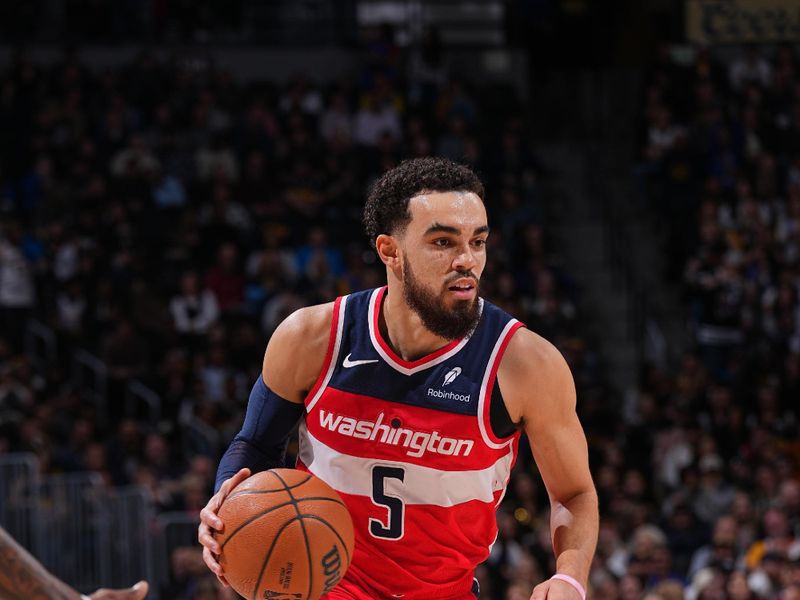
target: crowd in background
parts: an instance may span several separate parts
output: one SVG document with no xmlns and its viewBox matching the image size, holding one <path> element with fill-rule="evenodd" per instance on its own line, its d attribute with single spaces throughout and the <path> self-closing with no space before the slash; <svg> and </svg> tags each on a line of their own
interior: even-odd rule
<svg viewBox="0 0 800 600">
<path fill-rule="evenodd" d="M 606 499 L 609 503 L 634 501 L 634 515 L 655 501 L 657 510 L 628 524 L 634 534 L 628 549 L 647 588 L 657 584 L 654 597 L 671 598 L 670 592 L 657 593 L 658 581 L 680 578 L 694 598 L 800 598 L 800 430 L 796 413 L 800 396 L 800 92 L 800 75 L 797 48 L 789 44 L 768 48 L 753 46 L 742 48 L 725 60 L 706 49 L 696 49 L 690 62 L 663 47 L 648 71 L 643 98 L 641 164 L 637 171 L 651 210 L 663 223 L 671 259 L 668 277 L 681 286 L 693 348 L 674 372 L 646 371 L 637 408 L 631 411 L 624 454 L 646 459 L 635 472 L 627 468 L 613 475 L 603 467 L 595 473 L 601 493 L 618 488 L 623 497 Z M 611 572 L 616 539 L 604 527 L 599 554 Z"/>
<path fill-rule="evenodd" d="M 797 258 L 800 227 L 800 85 L 791 48 L 721 64 L 702 51 L 690 67 L 681 67 L 664 55 L 652 68 L 644 100 L 643 178 L 651 205 L 673 224 L 674 278 L 682 283 L 697 345 L 672 372 L 646 367 L 635 404 L 622 408 L 602 378 L 602 364 L 582 335 L 574 287 L 547 235 L 547 210 L 540 184 L 542 173 L 524 113 L 486 111 L 481 90 L 451 77 L 441 44 L 433 33 L 410 55 L 378 37 L 364 49 L 362 71 L 321 85 L 300 75 L 285 83 L 242 83 L 211 64 L 201 68 L 144 53 L 126 67 L 91 70 L 69 51 L 57 65 L 36 64 L 21 52 L 0 74 L 0 452 L 35 451 L 47 472 L 96 471 L 110 487 L 134 483 L 148 488 L 160 510 L 198 512 L 211 494 L 216 461 L 238 428 L 270 334 L 282 319 L 299 307 L 383 283 L 384 273 L 360 228 L 361 206 L 372 181 L 404 158 L 437 153 L 475 167 L 486 184 L 492 236 L 482 293 L 556 344 L 572 367 L 602 510 L 600 541 L 590 583 L 594 599 L 800 598 L 800 448 L 795 406 L 800 394 L 800 329 Z M 533 586 L 554 572 L 546 494 L 524 442 L 509 492 L 498 514 L 499 538 L 478 574 L 485 598 L 527 600 Z M 225 598 L 193 547 L 173 553 L 168 598 Z M 99 356 L 109 370 L 107 401 L 100 407 L 85 401 L 70 379 L 69 364 L 76 348 Z M 57 333 L 57 356 L 38 371 L 23 348 L 31 319 L 45 324 Z M 162 399 L 157 423 L 124 401 L 129 381 L 141 381 Z"/>
</svg>

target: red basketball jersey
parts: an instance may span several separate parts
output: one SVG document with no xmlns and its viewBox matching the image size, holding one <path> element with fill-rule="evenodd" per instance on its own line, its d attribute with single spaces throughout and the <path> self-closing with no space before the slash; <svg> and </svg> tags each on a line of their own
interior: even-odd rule
<svg viewBox="0 0 800 600">
<path fill-rule="evenodd" d="M 474 598 L 471 591 L 475 567 L 486 559 L 497 534 L 495 511 L 504 494 L 516 456 L 519 434 L 501 440 L 494 436 L 489 422 L 489 406 L 499 364 L 510 338 L 522 324 L 492 304 L 481 300 L 481 318 L 472 334 L 416 361 L 405 361 L 395 354 L 382 337 L 377 322 L 386 287 L 353 294 L 336 299 L 327 354 L 319 379 L 305 401 L 306 417 L 300 428 L 298 468 L 310 471 L 338 491 L 350 510 L 355 528 L 355 552 L 341 592 L 351 589 L 355 598 L 400 598 L 415 600 Z"/>
</svg>

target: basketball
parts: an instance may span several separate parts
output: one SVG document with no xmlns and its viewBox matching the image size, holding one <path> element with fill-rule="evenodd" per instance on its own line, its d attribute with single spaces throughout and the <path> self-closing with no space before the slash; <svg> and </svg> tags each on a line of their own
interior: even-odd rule
<svg viewBox="0 0 800 600">
<path fill-rule="evenodd" d="M 338 493 L 320 479 L 306 472 L 290 469 L 274 469 L 252 475 L 233 489 L 223 503 L 218 513 L 224 524 L 224 532 L 217 534 L 216 538 L 222 549 L 219 559 L 227 580 L 238 593 L 247 599 L 284 598 L 315 600 L 331 590 L 344 575 L 351 561 L 354 542 L 353 526 L 350 514 Z"/>
</svg>

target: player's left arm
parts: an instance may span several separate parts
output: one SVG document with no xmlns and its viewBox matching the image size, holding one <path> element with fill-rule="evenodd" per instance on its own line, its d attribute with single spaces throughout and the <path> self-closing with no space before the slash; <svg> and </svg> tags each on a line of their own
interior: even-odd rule
<svg viewBox="0 0 800 600">
<path fill-rule="evenodd" d="M 48 572 L 43 566 L 10 536 L 4 529 L 0 527 L 0 588 L 0 600 L 79 600 L 86 597 L 92 600 L 141 600 L 147 595 L 148 587 L 145 582 L 140 582 L 128 590 L 99 590 L 90 596 L 83 596 Z"/>
<path fill-rule="evenodd" d="M 498 371 L 498 382 L 511 419 L 523 425 L 529 439 L 535 461 L 547 489 L 551 505 L 551 534 L 557 567 L 557 573 L 576 580 L 585 590 L 598 536 L 598 499 L 589 468 L 587 442 L 576 412 L 576 393 L 572 374 L 562 355 L 552 344 L 527 329 L 520 329 L 512 336 Z M 580 595 L 573 584 L 557 579 L 550 579 L 539 585 L 533 592 L 532 600 L 578 599 Z"/>
</svg>

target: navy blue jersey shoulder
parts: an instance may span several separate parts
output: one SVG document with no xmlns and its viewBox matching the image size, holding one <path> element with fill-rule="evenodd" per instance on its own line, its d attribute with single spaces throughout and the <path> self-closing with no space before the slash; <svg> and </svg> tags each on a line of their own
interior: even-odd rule
<svg viewBox="0 0 800 600">
<path fill-rule="evenodd" d="M 513 317 L 487 301 L 482 301 L 481 317 L 473 333 L 458 350 L 411 368 L 399 364 L 383 350 L 378 339 L 380 335 L 379 331 L 370 332 L 370 302 L 376 290 L 366 290 L 349 295 L 345 307 L 340 347 L 336 364 L 328 386 L 342 391 L 410 405 L 468 415 L 476 415 L 481 388 L 492 353 L 503 331 Z"/>
</svg>

